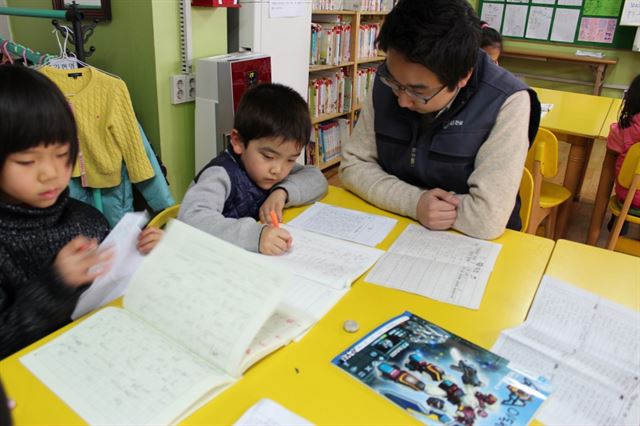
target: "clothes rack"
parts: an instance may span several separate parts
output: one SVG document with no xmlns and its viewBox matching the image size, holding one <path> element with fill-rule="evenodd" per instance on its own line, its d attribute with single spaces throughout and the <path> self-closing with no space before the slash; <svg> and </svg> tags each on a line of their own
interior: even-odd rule
<svg viewBox="0 0 640 426">
<path fill-rule="evenodd" d="M 53 19 L 52 23 L 62 34 L 66 36 L 68 29 L 60 24 L 58 20 L 65 20 L 72 23 L 72 38 L 69 38 L 75 47 L 75 55 L 80 61 L 85 62 L 86 58 L 92 55 L 96 48 L 92 46 L 85 52 L 84 45 L 93 33 L 98 20 L 83 25 L 82 22 L 84 15 L 78 8 L 77 4 L 74 2 L 65 10 L 33 9 L 9 7 L 0 7 L 0 15 L 5 15 Z"/>
<path fill-rule="evenodd" d="M 0 35 L 0 46 L 2 46 L 6 43 L 5 49 L 8 53 L 13 54 L 17 57 L 21 58 L 24 57 L 29 61 L 34 64 L 40 64 L 46 62 L 50 58 L 56 57 L 54 55 L 44 54 L 23 46 L 10 40 L 5 39 Z"/>
</svg>

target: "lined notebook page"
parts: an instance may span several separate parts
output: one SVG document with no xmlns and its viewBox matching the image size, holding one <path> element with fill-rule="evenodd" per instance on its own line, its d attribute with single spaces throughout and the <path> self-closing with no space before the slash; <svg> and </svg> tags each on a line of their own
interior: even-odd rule
<svg viewBox="0 0 640 426">
<path fill-rule="evenodd" d="M 280 305 L 288 308 L 292 308 L 299 311 L 312 318 L 314 322 L 320 320 L 346 293 L 348 289 L 337 290 L 317 282 L 295 274 L 292 278 L 292 285 L 286 290 Z"/>
<path fill-rule="evenodd" d="M 432 298 L 439 301 L 474 309 L 479 308 L 487 282 L 502 245 L 442 231 L 431 231 L 419 225 L 410 224 L 367 276 L 365 280 L 372 283 L 398 289 Z"/>
<path fill-rule="evenodd" d="M 382 255 L 383 251 L 373 248 L 291 227 L 285 227 L 291 233 L 293 240 L 293 247 L 283 255 L 269 258 L 273 263 L 280 264 L 288 268 L 295 274 L 318 282 L 337 290 L 348 288 L 350 284 L 374 264 L 377 259 Z"/>
<path fill-rule="evenodd" d="M 178 221 L 172 221 L 160 244 L 145 259 L 133 278 L 131 285 L 124 299 L 124 307 L 139 316 L 233 376 L 240 376 L 239 366 L 247 348 L 260 329 L 274 311 L 285 289 L 290 283 L 289 273 L 257 256 Z"/>
<path fill-rule="evenodd" d="M 396 219 L 386 217 L 334 206 L 317 202 L 287 224 L 302 229 L 373 247 L 380 243 L 389 233 L 397 223 Z"/>
<path fill-rule="evenodd" d="M 22 357 L 20 361 L 89 424 L 167 424 L 180 416 L 183 411 L 210 390 L 230 382 L 231 378 L 219 370 L 215 370 L 203 360 L 121 309 L 115 308 L 106 308 L 45 345 Z"/>
<path fill-rule="evenodd" d="M 539 412 L 538 419 L 546 424 L 567 424 L 598 425 L 603 424 L 636 425 L 640 423 L 640 376 L 640 314 L 586 291 L 549 276 L 544 276 L 525 323 L 518 327 L 503 331 L 492 350 L 511 361 L 510 366 L 543 376 L 552 383 L 553 392 Z"/>
</svg>

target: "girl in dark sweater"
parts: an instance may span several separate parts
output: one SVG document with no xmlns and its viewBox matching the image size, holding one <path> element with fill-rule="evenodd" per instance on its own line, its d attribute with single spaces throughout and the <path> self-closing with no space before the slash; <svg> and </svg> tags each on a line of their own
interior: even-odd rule
<svg viewBox="0 0 640 426">
<path fill-rule="evenodd" d="M 80 293 L 99 275 L 106 270 L 111 254 L 97 249 L 97 245 L 109 233 L 109 225 L 100 212 L 92 207 L 69 197 L 67 186 L 79 151 L 76 127 L 71 109 L 64 96 L 54 84 L 43 75 L 26 67 L 2 65 L 0 69 L 0 360 L 68 323 Z M 158 238 L 152 234 L 153 246 Z M 148 251 L 148 246 L 140 251 Z"/>
</svg>

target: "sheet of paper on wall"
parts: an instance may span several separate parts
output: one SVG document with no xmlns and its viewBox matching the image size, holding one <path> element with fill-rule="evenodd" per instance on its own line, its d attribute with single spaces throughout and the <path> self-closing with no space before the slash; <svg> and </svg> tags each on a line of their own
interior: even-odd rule
<svg viewBox="0 0 640 426">
<path fill-rule="evenodd" d="M 387 217 L 329 205 L 324 203 L 316 203 L 289 222 L 288 225 L 345 240 L 373 247 L 380 243 L 389 233 L 397 223 L 396 219 Z"/>
<path fill-rule="evenodd" d="M 306 11 L 311 9 L 311 5 L 309 0 L 269 0 L 269 18 L 292 18 L 305 16 Z"/>
<path fill-rule="evenodd" d="M 126 213 L 100 245 L 101 248 L 114 247 L 114 256 L 111 267 L 108 273 L 97 278 L 87 290 L 81 295 L 71 316 L 72 321 L 108 303 L 124 294 L 133 274 L 137 269 L 143 257 L 136 248 L 138 236 L 141 230 L 149 220 L 149 216 L 147 212 Z"/>
<path fill-rule="evenodd" d="M 620 21 L 620 25 L 633 26 L 640 26 L 640 0 L 625 0 L 623 9 L 621 14 Z"/>
<path fill-rule="evenodd" d="M 368 282 L 417 294 L 444 302 L 473 309 L 479 309 L 488 280 L 501 248 L 500 244 L 476 239 L 461 235 L 443 231 L 431 231 L 419 225 L 411 224 L 403 232 L 387 252 L 375 265 L 364 280 Z"/>
<path fill-rule="evenodd" d="M 580 16 L 580 9 L 566 8 L 556 8 L 550 39 L 551 41 L 568 42 L 573 42 L 575 38 L 575 34 Z"/>
<path fill-rule="evenodd" d="M 553 389 L 552 394 L 540 410 L 537 417 L 543 424 L 618 425 L 640 425 L 640 313 L 636 312 L 550 276 L 544 276 L 526 320 L 522 325 L 502 332 L 492 351 L 510 360 L 509 366 L 539 377 L 545 377 Z"/>
<path fill-rule="evenodd" d="M 267 398 L 263 398 L 246 411 L 240 419 L 233 426 L 288 426 L 292 425 L 301 426 L 313 426 L 313 424 L 305 419 L 272 400 Z"/>
</svg>

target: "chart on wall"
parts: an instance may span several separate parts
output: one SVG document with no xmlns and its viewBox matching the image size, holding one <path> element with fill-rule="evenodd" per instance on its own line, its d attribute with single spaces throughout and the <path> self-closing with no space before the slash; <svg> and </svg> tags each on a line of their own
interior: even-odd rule
<svg viewBox="0 0 640 426">
<path fill-rule="evenodd" d="M 518 39 L 620 48 L 631 48 L 634 36 L 634 28 L 619 26 L 624 0 L 480 0 L 480 17 L 505 37 Z"/>
</svg>

